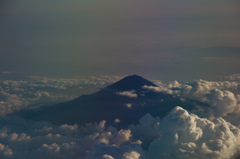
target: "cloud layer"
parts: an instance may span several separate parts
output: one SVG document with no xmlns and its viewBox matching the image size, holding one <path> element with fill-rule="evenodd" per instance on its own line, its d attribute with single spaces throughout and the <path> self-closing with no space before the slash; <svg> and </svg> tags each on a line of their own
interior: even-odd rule
<svg viewBox="0 0 240 159">
<path fill-rule="evenodd" d="M 188 99 L 203 102 L 209 104 L 208 112 L 203 113 L 201 110 L 195 111 L 198 115 L 210 118 L 219 117 L 223 117 L 227 118 L 232 116 L 234 114 L 239 114 L 240 106 L 239 95 L 240 91 L 239 89 L 240 83 L 238 79 L 239 74 L 236 74 L 225 78 L 228 80 L 220 81 L 208 81 L 200 79 L 189 83 L 181 84 L 176 81 L 166 84 L 159 82 L 159 86 L 155 87 L 151 86 L 144 86 L 143 88 L 149 91 L 159 92 L 176 96 L 181 98 L 183 100 Z"/>
<path fill-rule="evenodd" d="M 238 76 L 234 74 L 234 78 L 230 77 L 225 81 L 215 81 L 197 80 L 191 83 L 181 84 L 176 81 L 166 84 L 159 82 L 160 87 L 143 87 L 147 90 L 169 94 L 181 98 L 183 102 L 188 99 L 204 102 L 210 106 L 207 112 L 197 110 L 190 112 L 178 106 L 171 110 L 168 115 L 161 119 L 147 114 L 140 119 L 136 125 L 130 125 L 124 129 L 117 129 L 111 126 L 107 128 L 105 120 L 81 126 L 76 124 L 72 125 L 65 124 L 57 126 L 46 122 L 33 122 L 18 118 L 13 118 L 0 117 L 0 158 L 5 159 L 30 159 L 34 158 L 57 159 L 136 159 L 181 158 L 185 159 L 192 158 L 199 158 L 214 159 L 225 158 L 234 159 L 239 157 L 240 130 L 239 127 L 239 105 L 240 101 Z M 2 81 L 1 86 L 2 100 L 1 104 L 8 103 L 16 101 L 11 108 L 1 105 L 1 109 L 6 108 L 12 111 L 20 109 L 25 109 L 29 104 L 46 101 L 47 98 L 53 99 L 52 95 L 60 96 L 56 94 L 51 94 L 51 89 L 60 90 L 66 90 L 70 87 L 81 86 L 81 82 L 72 80 L 66 80 L 58 81 L 51 79 L 37 79 L 35 77 L 33 81 Z M 135 92 L 131 91 L 118 94 L 130 97 L 135 98 Z M 91 82 L 96 86 L 100 82 Z M 132 104 L 128 103 L 127 107 L 131 108 Z M 116 119 L 116 123 L 122 120 Z"/>
<path fill-rule="evenodd" d="M 132 125 L 127 129 L 122 129 L 118 130 L 112 127 L 105 127 L 106 121 L 102 121 L 98 123 L 86 125 L 87 126 L 69 125 L 65 124 L 60 126 L 56 126 L 43 122 L 32 122 L 21 119 L 10 119 L 0 118 L 0 156 L 4 159 L 29 159 L 33 158 L 60 159 L 134 159 L 181 158 L 207 158 L 211 159 L 228 158 L 236 158 L 239 154 L 239 150 L 240 130 L 236 127 L 227 122 L 222 118 L 217 118 L 212 121 L 205 118 L 201 118 L 193 114 L 189 114 L 187 111 L 180 107 L 176 107 L 163 119 L 155 118 L 148 114 L 141 118 L 137 125 Z"/>
<path fill-rule="evenodd" d="M 24 109 L 29 108 L 33 108 L 35 107 L 48 105 L 61 102 L 70 100 L 75 98 L 79 96 L 81 91 L 85 92 L 89 92 L 92 89 L 96 91 L 100 88 L 104 87 L 120 79 L 120 77 L 116 76 L 99 76 L 84 78 L 62 79 L 47 78 L 41 77 L 33 76 L 28 79 L 24 80 L 4 80 L 0 81 L 0 115 L 4 115 L 8 114 Z M 91 89 L 88 91 L 86 89 Z"/>
</svg>

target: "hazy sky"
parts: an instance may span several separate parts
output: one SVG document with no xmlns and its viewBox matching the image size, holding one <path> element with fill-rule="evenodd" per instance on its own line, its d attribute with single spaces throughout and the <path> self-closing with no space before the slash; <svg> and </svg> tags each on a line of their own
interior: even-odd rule
<svg viewBox="0 0 240 159">
<path fill-rule="evenodd" d="M 62 77 L 80 75 L 95 75 L 112 74 L 117 75 L 138 74 L 146 77 L 155 78 L 162 80 L 191 80 L 200 78 L 207 79 L 215 79 L 227 75 L 235 73 L 240 73 L 240 6 L 237 0 L 196 1 L 192 0 L 123 0 L 119 1 L 107 0 L 67 0 L 43 0 L 39 1 L 25 0 L 2 0 L 0 4 L 0 72 L 7 71 L 13 72 L 18 74 L 48 76 L 57 76 Z"/>
</svg>

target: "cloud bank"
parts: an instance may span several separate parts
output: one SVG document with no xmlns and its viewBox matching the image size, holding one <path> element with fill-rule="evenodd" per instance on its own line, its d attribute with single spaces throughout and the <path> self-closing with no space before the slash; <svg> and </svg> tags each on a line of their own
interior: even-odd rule
<svg viewBox="0 0 240 159">
<path fill-rule="evenodd" d="M 239 105 L 240 101 L 239 88 L 239 83 L 235 76 L 227 81 L 213 81 L 197 80 L 191 83 L 181 84 L 176 81 L 167 84 L 159 83 L 160 87 L 144 87 L 146 90 L 151 91 L 171 94 L 182 99 L 190 99 L 203 102 L 208 103 L 210 107 L 208 113 L 203 117 L 201 110 L 190 112 L 178 106 L 171 110 L 168 115 L 161 119 L 147 114 L 140 119 L 137 124 L 128 126 L 127 128 L 119 130 L 113 127 L 107 127 L 105 120 L 83 126 L 65 124 L 58 126 L 45 122 L 33 122 L 18 118 L 8 118 L 0 116 L 0 158 L 5 159 L 30 159 L 34 158 L 57 159 L 135 159 L 182 158 L 186 159 L 195 158 L 217 159 L 222 158 L 234 159 L 239 157 L 240 130 L 239 127 Z M 66 90 L 69 86 L 80 86 L 73 81 L 59 82 L 50 81 L 45 79 L 45 81 L 36 80 L 35 82 L 19 81 L 2 81 L 1 85 L 2 103 L 5 102 L 16 101 L 15 107 L 9 107 L 10 110 L 25 109 L 23 103 L 19 102 L 31 103 L 43 101 L 50 96 L 55 95 L 45 91 L 50 88 Z M 133 96 L 135 92 L 124 92 L 124 96 Z M 132 104 L 128 103 L 127 107 L 131 108 Z M 29 93 L 35 92 L 30 98 Z M 121 122 L 120 120 L 116 119 L 116 123 Z M 3 109 L 8 107 L 1 105 Z"/>
<path fill-rule="evenodd" d="M 228 158 L 233 159 L 239 156 L 239 151 L 240 129 L 227 122 L 222 118 L 217 118 L 212 121 L 205 118 L 201 118 L 194 114 L 190 114 L 181 107 L 175 107 L 166 117 L 161 120 L 153 117 L 149 114 L 147 114 L 139 120 L 139 123 L 135 125 L 130 125 L 128 129 L 124 129 L 118 130 L 113 127 L 105 127 L 106 121 L 102 121 L 94 124 L 89 124 L 85 126 L 71 125 L 66 124 L 59 126 L 55 126 L 45 122 L 32 122 L 21 119 L 12 119 L 0 118 L 0 156 L 4 159 L 29 159 L 33 158 L 60 159 L 133 159 L 182 158 L 207 158 L 211 159 Z"/>
<path fill-rule="evenodd" d="M 33 76 L 28 79 L 24 80 L 0 80 L 0 115 L 5 115 L 28 108 L 32 108 L 42 106 L 49 105 L 66 101 L 73 99 L 79 96 L 79 92 L 84 89 L 93 88 L 98 89 L 106 86 L 116 81 L 121 78 L 118 76 L 93 76 L 88 78 L 84 78 L 62 79 L 58 79 L 42 77 Z"/>
<path fill-rule="evenodd" d="M 210 107 L 208 108 L 208 112 L 203 115 L 201 111 L 195 112 L 196 114 L 209 118 L 221 117 L 225 117 L 226 119 L 230 117 L 234 114 L 239 114 L 240 106 L 240 102 L 239 97 L 240 89 L 239 91 L 240 82 L 238 79 L 239 75 L 237 74 L 225 78 L 229 80 L 221 81 L 208 81 L 200 79 L 201 80 L 196 80 L 190 83 L 181 84 L 176 81 L 166 84 L 158 82 L 159 86 L 155 87 L 151 86 L 144 86 L 143 88 L 149 91 L 158 92 L 169 94 L 179 97 L 183 100 L 188 99 L 202 102 L 207 103 Z"/>
</svg>

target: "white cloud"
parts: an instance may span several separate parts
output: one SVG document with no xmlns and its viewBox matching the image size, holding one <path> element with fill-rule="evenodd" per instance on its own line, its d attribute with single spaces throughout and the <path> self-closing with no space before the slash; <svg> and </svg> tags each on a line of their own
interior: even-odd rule
<svg viewBox="0 0 240 159">
<path fill-rule="evenodd" d="M 114 121 L 115 124 L 120 123 L 120 119 L 116 118 Z"/>
<path fill-rule="evenodd" d="M 93 159 L 106 154 L 114 158 L 134 159 L 135 158 L 140 159 L 145 159 L 149 158 L 153 159 L 164 158 L 168 159 L 177 158 L 182 158 L 186 159 L 191 158 L 207 158 L 212 159 L 225 158 L 229 158 L 229 159 L 237 157 L 238 153 L 240 134 L 240 130 L 236 127 L 227 122 L 223 118 L 218 118 L 213 121 L 204 118 L 200 118 L 193 114 L 189 114 L 187 111 L 180 107 L 175 107 L 160 123 L 157 118 L 154 118 L 149 115 L 147 115 L 141 119 L 139 125 L 131 126 L 130 129 L 133 130 L 132 134 L 132 138 L 137 138 L 141 135 L 142 139 L 145 138 L 152 137 L 148 150 L 144 152 L 139 144 L 130 143 L 127 145 L 117 146 L 119 147 L 111 146 L 110 147 L 106 144 L 98 144 L 94 146 L 94 151 L 88 153 L 86 159 Z M 146 130 L 153 132 L 157 132 L 155 136 Z M 145 134 L 140 132 L 146 129 Z"/>
<path fill-rule="evenodd" d="M 100 159 L 100 156 L 102 156 L 105 154 L 107 154 L 112 157 L 118 159 L 122 159 L 120 158 L 126 159 L 126 157 L 132 157 L 136 157 L 136 159 L 146 159 L 145 154 L 145 152 L 144 152 L 139 144 L 131 144 L 122 146 L 119 148 L 118 148 L 114 146 L 108 146 L 105 144 L 96 144 L 94 147 L 94 151 L 88 153 L 85 159 Z"/>
<path fill-rule="evenodd" d="M 129 127 L 132 132 L 134 140 L 140 140 L 142 143 L 144 148 L 148 147 L 150 143 L 151 143 L 156 139 L 160 138 L 161 136 L 161 134 L 158 128 L 160 120 L 159 118 L 155 118 L 150 115 L 151 114 L 147 114 L 139 120 L 139 124 L 134 125 L 130 125 Z"/>
<path fill-rule="evenodd" d="M 232 81 L 208 81 L 200 79 L 201 80 L 196 80 L 190 83 L 180 84 L 176 81 L 167 84 L 161 83 L 158 87 L 146 86 L 142 87 L 147 90 L 155 92 L 159 92 L 169 94 L 180 97 L 183 103 L 187 99 L 195 100 L 209 104 L 210 106 L 206 112 L 204 112 L 201 110 L 195 110 L 194 113 L 196 113 L 202 116 L 210 118 L 219 117 L 225 117 L 229 114 L 236 114 L 240 113 L 240 103 L 238 99 L 239 89 L 240 82 L 234 79 L 237 79 L 238 75 L 234 75 L 229 77 Z"/>
<path fill-rule="evenodd" d="M 133 103 L 132 105 L 132 103 L 127 103 L 124 105 L 128 108 L 132 108 Z"/>
<path fill-rule="evenodd" d="M 227 122 L 223 118 L 218 118 L 213 121 L 190 114 L 185 110 L 180 107 L 176 107 L 162 120 L 153 117 L 149 114 L 147 114 L 139 120 L 139 124 L 129 126 L 129 129 L 124 129 L 118 130 L 112 127 L 106 127 L 106 121 L 102 121 L 97 124 L 92 124 L 81 127 L 77 125 L 69 125 L 65 124 L 60 126 L 55 126 L 45 122 L 32 122 L 21 119 L 8 118 L 10 119 L 0 118 L 0 154 L 1 158 L 6 159 L 9 157 L 13 159 L 29 159 L 33 158 L 58 159 L 74 159 L 78 158 L 85 159 L 115 159 L 122 158 L 126 159 L 169 158 L 230 158 L 237 154 L 240 138 L 240 130 L 236 127 Z"/>
<path fill-rule="evenodd" d="M 32 122 L 28 121 L 18 118 L 17 119 L 11 118 L 7 119 L 0 117 L 0 155 L 2 159 L 6 159 L 9 157 L 15 159 L 29 159 L 34 158 L 38 159 L 42 158 L 51 159 L 69 159 L 84 158 L 88 152 L 92 152 L 94 149 L 94 145 L 99 144 L 105 144 L 106 149 L 112 149 L 109 147 L 114 147 L 121 150 L 122 146 L 131 144 L 132 140 L 132 135 L 130 129 L 124 129 L 118 130 L 112 127 L 106 128 L 106 121 L 102 121 L 97 124 L 92 124 L 81 127 L 77 125 L 69 125 L 65 124 L 60 126 L 55 126 L 50 124 L 46 122 Z M 122 156 L 128 149 L 124 149 L 120 153 Z M 109 156 L 113 154 L 109 154 Z"/>
<path fill-rule="evenodd" d="M 127 129 L 129 130 L 122 130 L 122 129 L 115 135 L 117 136 L 113 139 L 113 143 L 114 142 L 116 146 L 120 146 L 122 144 L 130 141 L 130 137 L 132 137 L 131 130 Z"/>
<path fill-rule="evenodd" d="M 78 125 L 77 124 L 73 125 L 63 124 L 65 125 L 61 125 L 59 128 L 59 130 L 62 134 L 72 136 L 78 134 Z"/>
<path fill-rule="evenodd" d="M 111 156 L 106 154 L 104 154 L 102 158 L 105 159 L 115 159 Z"/>
<path fill-rule="evenodd" d="M 232 92 L 228 91 L 222 91 L 217 89 L 213 89 L 210 94 L 207 96 L 209 100 L 210 105 L 214 107 L 215 111 L 215 115 L 218 116 L 227 116 L 228 113 L 232 113 L 236 110 L 238 110 L 238 107 L 237 100 Z"/>
<path fill-rule="evenodd" d="M 161 92 L 167 94 L 174 94 L 174 92 L 177 92 L 172 89 L 181 87 L 181 84 L 177 81 L 176 80 L 167 84 L 161 83 L 163 82 L 158 82 L 158 86 L 143 86 L 143 89 L 149 90 L 155 92 Z"/>
<path fill-rule="evenodd" d="M 216 120 L 212 121 L 202 118 L 200 118 L 194 114 L 190 114 L 185 110 L 180 107 L 176 107 L 161 121 L 159 125 L 159 129 L 162 133 L 162 137 L 151 144 L 149 148 L 149 158 L 153 159 L 162 158 L 211 158 L 211 159 L 218 158 L 234 158 L 238 153 L 239 140 L 240 134 L 240 130 L 232 125 L 221 118 L 217 118 Z"/>
<path fill-rule="evenodd" d="M 139 153 L 135 151 L 130 151 L 132 152 L 127 152 L 123 154 L 124 158 L 125 159 L 139 159 L 140 155 Z"/>
<path fill-rule="evenodd" d="M 138 97 L 137 93 L 133 90 L 132 91 L 128 91 L 116 92 L 117 95 L 126 96 L 130 98 L 137 98 Z"/>
<path fill-rule="evenodd" d="M 143 89 L 149 90 L 155 92 L 160 92 L 168 94 L 173 94 L 173 92 L 170 88 L 163 86 L 143 86 Z"/>
</svg>

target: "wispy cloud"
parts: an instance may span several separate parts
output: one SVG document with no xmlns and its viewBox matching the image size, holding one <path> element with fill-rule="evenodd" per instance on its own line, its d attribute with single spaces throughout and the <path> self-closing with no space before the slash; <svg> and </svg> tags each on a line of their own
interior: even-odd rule
<svg viewBox="0 0 240 159">
<path fill-rule="evenodd" d="M 12 72 L 8 71 L 2 71 L 4 72 L 0 72 L 2 74 L 12 74 Z"/>
</svg>

